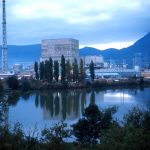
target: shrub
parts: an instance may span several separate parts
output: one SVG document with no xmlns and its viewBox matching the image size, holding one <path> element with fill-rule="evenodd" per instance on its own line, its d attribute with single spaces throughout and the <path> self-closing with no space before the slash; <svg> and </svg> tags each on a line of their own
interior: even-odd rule
<svg viewBox="0 0 150 150">
<path fill-rule="evenodd" d="M 82 119 L 80 119 L 77 123 L 72 126 L 73 128 L 73 133 L 74 135 L 77 139 L 77 141 L 85 145 L 91 145 L 91 146 L 97 143 L 98 143 L 98 139 L 100 138 L 101 134 L 104 129 L 108 129 L 113 123 L 113 119 L 112 115 L 116 112 L 116 108 L 115 107 L 109 108 L 104 111 L 101 111 L 99 110 L 97 105 L 88 105 L 90 106 L 86 108 Z"/>
<path fill-rule="evenodd" d="M 21 82 L 21 87 L 23 91 L 27 91 L 30 90 L 30 84 L 28 80 L 29 79 L 22 79 Z"/>
<path fill-rule="evenodd" d="M 18 89 L 19 87 L 19 83 L 18 79 L 14 76 L 10 77 L 8 77 L 7 82 L 7 83 L 9 87 L 10 88 L 14 90 Z"/>
<path fill-rule="evenodd" d="M 49 129 L 45 129 L 42 131 L 42 135 L 44 142 L 48 143 L 46 144 L 47 148 L 54 150 L 63 150 L 67 149 L 65 147 L 64 139 L 70 137 L 70 131 L 71 130 L 67 129 L 67 124 L 66 124 L 62 122 L 55 125 L 55 126 Z"/>
</svg>

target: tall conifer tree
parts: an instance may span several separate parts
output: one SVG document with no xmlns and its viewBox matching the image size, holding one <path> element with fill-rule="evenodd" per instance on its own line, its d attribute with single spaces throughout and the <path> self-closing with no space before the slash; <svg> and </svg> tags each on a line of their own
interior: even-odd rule
<svg viewBox="0 0 150 150">
<path fill-rule="evenodd" d="M 86 76 L 84 65 L 83 61 L 84 60 L 80 59 L 80 77 L 81 81 L 85 81 L 84 80 Z"/>
<path fill-rule="evenodd" d="M 72 68 L 69 60 L 67 60 L 66 67 L 66 75 L 67 81 L 69 81 L 70 83 L 71 79 L 71 70 Z"/>
<path fill-rule="evenodd" d="M 94 80 L 95 76 L 95 73 L 94 64 L 92 60 L 89 67 L 91 79 Z"/>
<path fill-rule="evenodd" d="M 35 62 L 34 67 L 35 75 L 35 77 L 38 81 L 39 77 L 39 71 L 38 62 Z"/>
<path fill-rule="evenodd" d="M 58 82 L 59 76 L 59 65 L 58 61 L 54 61 L 54 77 L 56 81 L 57 82 Z"/>
<path fill-rule="evenodd" d="M 79 73 L 77 60 L 76 58 L 73 63 L 73 67 L 72 65 L 73 69 L 73 81 L 78 81 L 78 75 Z"/>
<path fill-rule="evenodd" d="M 61 67 L 61 82 L 64 82 L 66 78 L 66 67 L 65 58 L 62 54 L 61 59 L 61 65 L 60 63 Z"/>
</svg>

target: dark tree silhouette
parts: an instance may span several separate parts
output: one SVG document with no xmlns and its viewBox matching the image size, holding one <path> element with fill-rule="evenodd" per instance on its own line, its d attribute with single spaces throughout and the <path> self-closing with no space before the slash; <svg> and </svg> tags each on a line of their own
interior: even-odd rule
<svg viewBox="0 0 150 150">
<path fill-rule="evenodd" d="M 35 76 L 36 79 L 39 80 L 39 71 L 38 62 L 35 62 L 34 66 Z"/>
<path fill-rule="evenodd" d="M 54 77 L 57 82 L 58 82 L 59 74 L 59 65 L 58 61 L 54 61 Z"/>
<path fill-rule="evenodd" d="M 89 67 L 91 79 L 94 80 L 95 76 L 95 73 L 94 64 L 92 60 Z"/>
<path fill-rule="evenodd" d="M 61 59 L 61 65 L 60 63 L 61 67 L 61 82 L 64 82 L 66 78 L 66 67 L 65 58 L 62 54 Z"/>
</svg>

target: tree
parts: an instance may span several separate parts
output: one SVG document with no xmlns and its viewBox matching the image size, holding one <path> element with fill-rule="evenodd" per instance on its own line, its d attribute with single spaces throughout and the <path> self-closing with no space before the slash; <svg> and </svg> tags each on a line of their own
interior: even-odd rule
<svg viewBox="0 0 150 150">
<path fill-rule="evenodd" d="M 65 58 L 62 54 L 61 59 L 61 65 L 60 63 L 61 67 L 61 82 L 64 82 L 66 78 L 66 67 Z"/>
<path fill-rule="evenodd" d="M 124 125 L 127 126 L 133 126 L 135 128 L 139 128 L 141 127 L 150 131 L 150 110 L 143 110 L 137 107 L 135 107 L 129 111 L 124 117 Z"/>
<path fill-rule="evenodd" d="M 66 67 L 66 75 L 67 81 L 71 81 L 71 65 L 69 60 L 67 60 Z"/>
<path fill-rule="evenodd" d="M 59 65 L 58 61 L 54 61 L 54 77 L 57 82 L 58 82 L 59 74 Z"/>
<path fill-rule="evenodd" d="M 135 107 L 129 111 L 124 117 L 124 124 L 118 124 L 118 126 L 114 126 L 109 130 L 106 131 L 103 135 L 101 139 L 101 143 L 99 149 L 115 150 L 117 149 L 122 150 L 126 149 L 131 150 L 135 150 L 150 149 L 150 145 L 148 141 L 149 141 L 150 137 L 150 111 L 148 110 L 141 109 L 137 107 Z"/>
<path fill-rule="evenodd" d="M 80 59 L 80 77 L 81 81 L 85 81 L 84 80 L 86 76 L 85 70 L 84 66 L 83 61 L 84 60 Z"/>
<path fill-rule="evenodd" d="M 1 80 L 0 81 L 0 94 L 3 90 L 3 84 Z"/>
<path fill-rule="evenodd" d="M 97 139 L 98 139 L 100 135 L 99 136 L 100 132 L 100 126 L 98 121 L 100 117 L 100 115 L 101 115 L 99 110 L 97 106 L 95 105 L 90 105 L 89 107 L 85 109 L 85 111 L 83 115 L 84 115 L 84 118 L 80 119 L 77 123 L 73 125 L 73 133 L 76 138 L 77 138 L 77 141 L 81 142 L 83 144 L 92 145 L 97 143 Z"/>
<path fill-rule="evenodd" d="M 70 136 L 70 130 L 67 128 L 67 124 L 66 124 L 62 122 L 55 125 L 55 126 L 49 129 L 45 128 L 46 129 L 42 130 L 42 135 L 43 139 L 48 145 L 47 144 L 47 149 L 58 150 L 63 150 L 67 149 L 67 148 L 64 141 L 65 138 L 69 138 Z"/>
<path fill-rule="evenodd" d="M 39 71 L 38 62 L 35 62 L 34 66 L 35 76 L 36 80 L 40 79 L 39 78 Z"/>
<path fill-rule="evenodd" d="M 45 79 L 46 79 L 50 82 L 52 82 L 53 78 L 53 62 L 51 56 L 50 59 L 45 61 L 44 67 L 45 65 L 44 69 Z"/>
<path fill-rule="evenodd" d="M 51 83 L 53 79 L 53 61 L 51 57 L 50 56 L 49 63 L 49 68 L 50 70 L 49 79 Z"/>
<path fill-rule="evenodd" d="M 50 80 L 49 77 L 50 75 L 49 62 L 47 59 L 44 64 L 44 74 L 46 80 L 47 78 L 48 82 Z"/>
<path fill-rule="evenodd" d="M 40 62 L 40 71 L 39 69 L 40 73 L 40 80 L 43 80 L 44 78 L 44 62 Z"/>
<path fill-rule="evenodd" d="M 112 107 L 105 110 L 106 111 L 101 111 L 99 110 L 97 105 L 95 105 L 91 104 L 90 106 L 85 109 L 85 111 L 83 115 L 83 118 L 78 121 L 77 123 L 73 125 L 73 132 L 74 136 L 78 139 L 76 140 L 80 142 L 83 144 L 92 145 L 97 143 L 99 141 L 97 141 L 101 136 L 102 131 L 106 129 L 109 129 L 114 122 L 113 121 L 113 117 L 112 117 L 115 112 L 116 114 L 116 107 Z"/>
<path fill-rule="evenodd" d="M 92 60 L 89 67 L 90 73 L 90 75 L 92 79 L 93 81 L 95 77 L 95 73 L 94 64 Z"/>
<path fill-rule="evenodd" d="M 143 112 L 140 108 L 136 107 L 132 108 L 134 109 L 129 110 L 129 111 L 124 117 L 124 125 L 127 126 L 127 125 L 130 126 L 128 125 L 133 126 L 137 128 L 141 126 L 142 126 L 143 118 Z"/>
<path fill-rule="evenodd" d="M 16 76 L 10 76 L 12 77 L 8 77 L 7 82 L 7 83 L 9 87 L 10 88 L 14 90 L 18 89 L 19 87 L 19 82 Z"/>
<path fill-rule="evenodd" d="M 29 79 L 23 78 L 21 81 L 21 87 L 23 91 L 27 91 L 30 90 L 30 84 L 28 80 Z"/>
<path fill-rule="evenodd" d="M 79 75 L 78 68 L 77 59 L 75 59 L 72 66 L 73 68 L 73 81 L 78 81 L 78 73 Z"/>
</svg>

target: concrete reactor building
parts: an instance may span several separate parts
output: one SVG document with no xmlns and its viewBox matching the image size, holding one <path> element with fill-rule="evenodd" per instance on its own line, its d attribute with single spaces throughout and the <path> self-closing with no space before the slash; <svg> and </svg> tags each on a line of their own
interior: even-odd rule
<svg viewBox="0 0 150 150">
<path fill-rule="evenodd" d="M 79 41 L 74 39 L 70 39 L 70 38 L 68 39 L 56 39 L 42 40 L 42 50 L 41 57 L 40 61 L 44 61 L 49 60 L 50 56 L 53 60 L 53 61 L 57 61 L 56 60 L 60 63 L 62 54 L 64 56 L 66 60 L 70 60 L 70 63 L 74 62 L 74 59 L 79 59 Z"/>
</svg>

